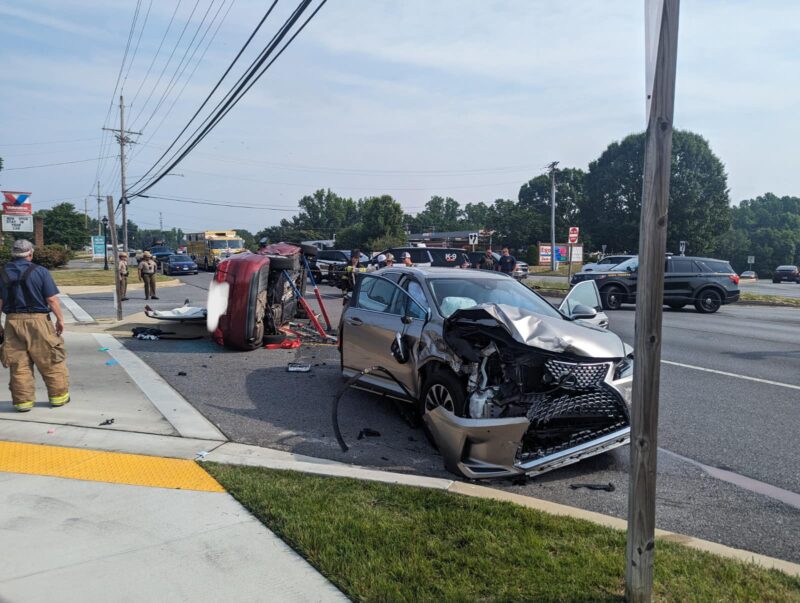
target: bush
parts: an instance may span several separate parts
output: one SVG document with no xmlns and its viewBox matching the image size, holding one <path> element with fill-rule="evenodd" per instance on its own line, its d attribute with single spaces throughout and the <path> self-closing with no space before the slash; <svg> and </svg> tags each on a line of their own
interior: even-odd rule
<svg viewBox="0 0 800 603">
<path fill-rule="evenodd" d="M 54 244 L 34 249 L 33 262 L 42 266 L 48 269 L 58 268 L 66 265 L 71 254 L 63 248 L 63 246 L 57 244 Z"/>
</svg>

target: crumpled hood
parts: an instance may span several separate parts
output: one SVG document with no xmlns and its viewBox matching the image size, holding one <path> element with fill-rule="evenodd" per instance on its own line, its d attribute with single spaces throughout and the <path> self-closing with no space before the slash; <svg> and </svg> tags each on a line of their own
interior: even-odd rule
<svg viewBox="0 0 800 603">
<path fill-rule="evenodd" d="M 465 325 L 501 326 L 517 342 L 550 352 L 567 352 L 580 356 L 595 358 L 620 358 L 626 356 L 623 342 L 617 335 L 601 328 L 557 318 L 548 317 L 520 308 L 502 304 L 484 304 L 467 309 L 457 310 L 445 322 L 445 332 L 450 326 Z"/>
</svg>

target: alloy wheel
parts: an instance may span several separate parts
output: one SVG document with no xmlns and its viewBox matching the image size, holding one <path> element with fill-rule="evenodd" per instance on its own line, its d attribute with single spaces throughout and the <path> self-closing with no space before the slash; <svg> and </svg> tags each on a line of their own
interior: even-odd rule
<svg viewBox="0 0 800 603">
<path fill-rule="evenodd" d="M 450 412 L 454 412 L 455 410 L 452 396 L 446 387 L 442 384 L 436 383 L 430 387 L 427 393 L 425 401 L 425 406 L 426 412 L 432 411 L 435 408 L 440 406 L 449 411 Z"/>
</svg>

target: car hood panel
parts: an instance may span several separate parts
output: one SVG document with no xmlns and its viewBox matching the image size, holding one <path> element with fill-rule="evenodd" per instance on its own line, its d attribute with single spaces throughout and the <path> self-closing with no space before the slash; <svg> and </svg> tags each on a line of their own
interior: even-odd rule
<svg viewBox="0 0 800 603">
<path fill-rule="evenodd" d="M 550 352 L 560 353 L 564 352 L 591 358 L 620 358 L 626 355 L 623 343 L 617 335 L 601 328 L 577 323 L 562 319 L 548 317 L 520 308 L 502 304 L 484 304 L 472 308 L 459 310 L 452 314 L 445 322 L 445 330 L 452 326 L 461 326 L 476 325 L 501 327 L 517 342 Z"/>
</svg>

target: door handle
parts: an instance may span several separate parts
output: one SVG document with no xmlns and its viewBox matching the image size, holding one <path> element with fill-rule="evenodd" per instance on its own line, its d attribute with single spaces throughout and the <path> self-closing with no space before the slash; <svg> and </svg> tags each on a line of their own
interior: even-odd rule
<svg viewBox="0 0 800 603">
<path fill-rule="evenodd" d="M 355 326 L 359 326 L 363 324 L 363 321 L 359 318 L 355 317 L 351 317 L 346 319 L 346 322 L 351 325 Z"/>
</svg>

